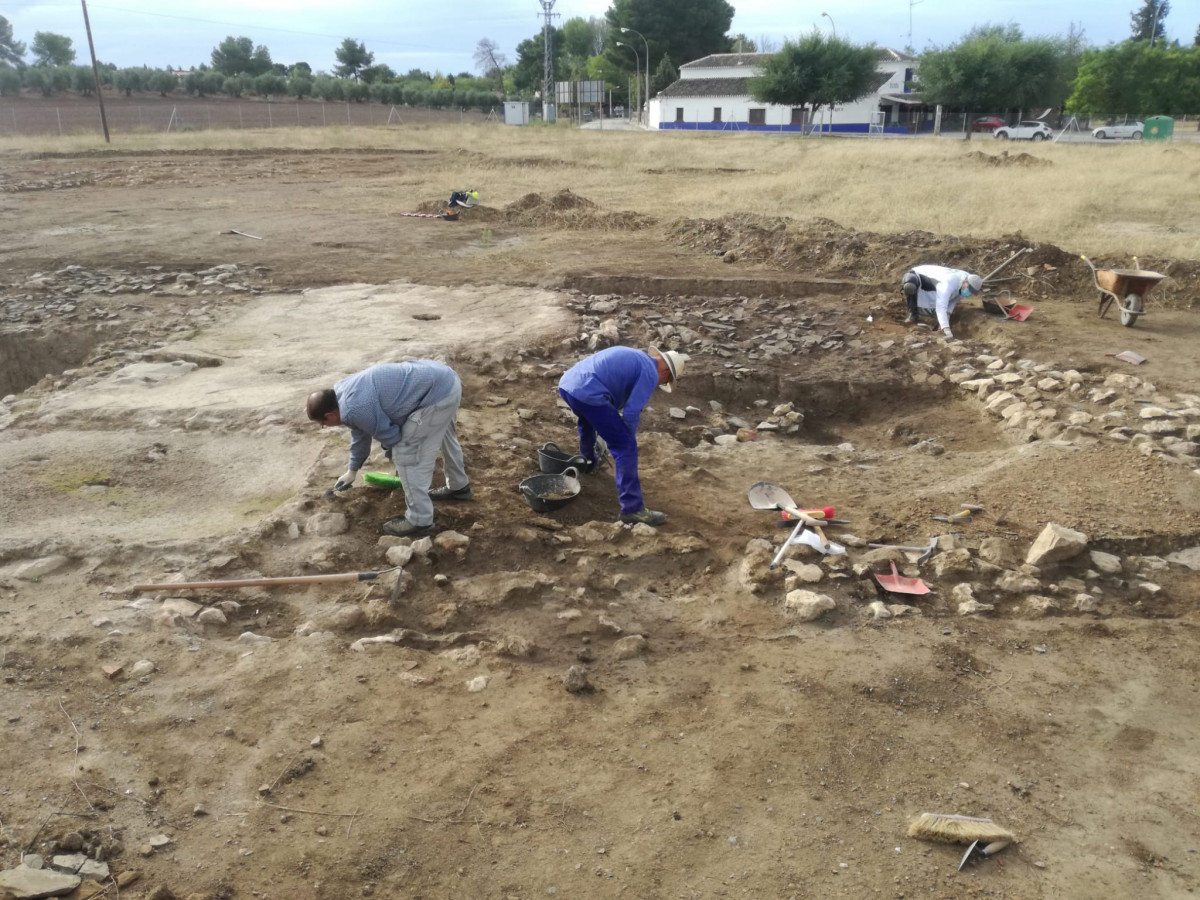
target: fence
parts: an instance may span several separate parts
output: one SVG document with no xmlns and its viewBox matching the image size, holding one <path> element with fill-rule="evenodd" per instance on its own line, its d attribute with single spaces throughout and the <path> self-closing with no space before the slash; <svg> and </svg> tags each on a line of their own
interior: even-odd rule
<svg viewBox="0 0 1200 900">
<path fill-rule="evenodd" d="M 382 126 L 391 125 L 502 122 L 502 111 L 482 113 L 477 110 L 460 111 L 366 103 L 311 101 L 245 101 L 213 102 L 178 100 L 114 102 L 107 97 L 104 104 L 110 133 L 159 132 L 170 130 L 248 129 L 282 127 Z M 101 133 L 100 112 L 95 102 L 21 101 L 0 106 L 0 137 L 27 135 Z"/>
<path fill-rule="evenodd" d="M 1042 121 L 1056 131 L 1087 136 L 1097 127 L 1128 122 L 1143 121 L 1145 117 L 1116 115 L 1071 116 L 1039 109 L 1024 111 L 1020 114 L 1004 112 L 994 113 L 977 113 L 943 112 L 940 126 L 941 134 L 948 136 L 963 136 L 969 129 L 974 138 L 990 138 L 998 123 L 1012 126 L 1021 121 Z M 1200 137 L 1200 120 L 1193 114 L 1174 117 L 1175 138 L 1189 140 Z M 920 134 L 933 134 L 935 121 L 933 110 L 927 110 L 915 131 Z"/>
</svg>

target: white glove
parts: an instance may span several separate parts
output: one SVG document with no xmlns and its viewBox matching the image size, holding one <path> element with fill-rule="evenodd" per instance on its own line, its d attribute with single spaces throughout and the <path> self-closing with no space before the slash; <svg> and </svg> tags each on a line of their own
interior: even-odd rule
<svg viewBox="0 0 1200 900">
<path fill-rule="evenodd" d="M 335 482 L 334 490 L 343 491 L 349 489 L 354 483 L 358 474 L 358 470 L 353 470 L 349 469 Z"/>
<path fill-rule="evenodd" d="M 953 339 L 953 333 L 950 327 L 948 326 L 942 329 L 943 335 L 948 339 Z"/>
</svg>

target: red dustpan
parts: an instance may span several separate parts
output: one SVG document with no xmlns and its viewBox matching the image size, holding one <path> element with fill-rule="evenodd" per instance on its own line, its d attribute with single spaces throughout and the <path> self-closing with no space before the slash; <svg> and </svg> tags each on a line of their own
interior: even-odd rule
<svg viewBox="0 0 1200 900">
<path fill-rule="evenodd" d="M 989 313 L 1007 320 L 1023 322 L 1032 314 L 1034 308 L 1027 305 L 1013 304 L 1005 305 L 997 299 L 987 298 L 982 301 L 984 310 Z"/>
<path fill-rule="evenodd" d="M 879 587 L 890 593 L 898 593 L 916 595 L 922 595 L 930 593 L 928 586 L 919 578 L 914 578 L 898 575 L 895 562 L 890 562 L 891 570 L 891 575 L 883 575 L 876 573 L 872 573 Z"/>
</svg>

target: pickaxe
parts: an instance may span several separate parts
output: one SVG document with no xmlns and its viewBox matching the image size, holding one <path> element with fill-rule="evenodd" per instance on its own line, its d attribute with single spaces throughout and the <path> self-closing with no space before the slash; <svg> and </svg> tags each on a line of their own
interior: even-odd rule
<svg viewBox="0 0 1200 900">
<path fill-rule="evenodd" d="M 928 546 L 908 546 L 890 545 L 878 543 L 869 543 L 868 546 L 872 548 L 880 548 L 897 549 L 908 552 L 917 552 L 921 554 L 917 560 L 918 564 L 925 562 L 934 552 L 937 548 L 938 539 L 936 536 L 931 538 Z"/>
</svg>

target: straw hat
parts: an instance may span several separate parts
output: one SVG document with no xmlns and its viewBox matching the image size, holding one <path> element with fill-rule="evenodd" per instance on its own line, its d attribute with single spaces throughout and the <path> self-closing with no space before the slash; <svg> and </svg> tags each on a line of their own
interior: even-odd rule
<svg viewBox="0 0 1200 900">
<path fill-rule="evenodd" d="M 687 355 L 674 351 L 661 351 L 656 348 L 655 352 L 665 361 L 670 372 L 670 378 L 668 382 L 659 386 L 666 392 L 671 392 L 673 382 L 683 375 L 686 363 L 691 358 Z"/>
</svg>

